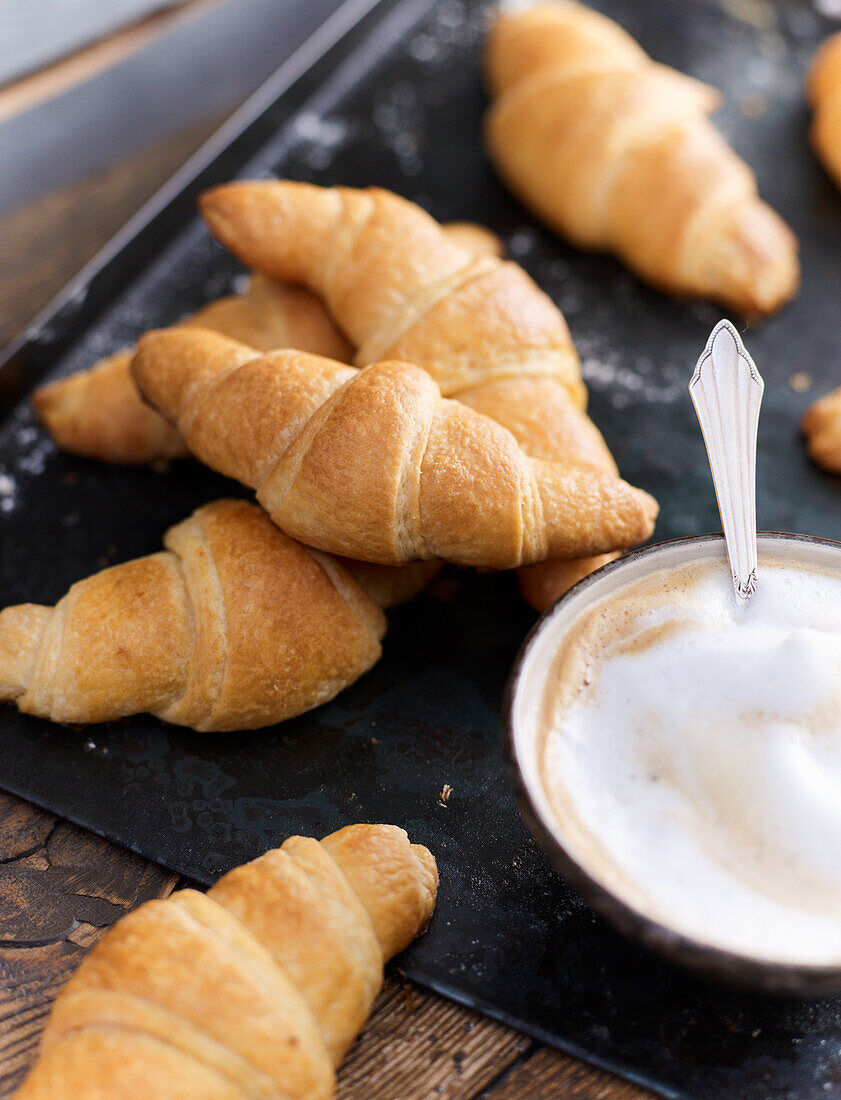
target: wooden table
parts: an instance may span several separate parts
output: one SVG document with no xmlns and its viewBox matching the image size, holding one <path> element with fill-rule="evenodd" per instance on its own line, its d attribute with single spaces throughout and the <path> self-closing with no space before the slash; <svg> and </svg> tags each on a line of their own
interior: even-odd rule
<svg viewBox="0 0 841 1100">
<path fill-rule="evenodd" d="M 14 798 L 0 793 L 0 1098 L 11 1094 L 32 1061 L 51 1000 L 101 933 L 124 913 L 150 898 L 165 896 L 177 885 L 175 877 L 160 867 Z M 397 974 L 387 980 L 367 1028 L 340 1071 L 338 1096 L 344 1100 L 359 1100 L 375 1095 L 385 1100 L 426 1100 L 430 1098 L 504 1100 L 566 1097 L 570 1100 L 638 1100 L 650 1094 L 530 1040 L 475 1013 L 410 985 Z M 0 219 L 4 266 L 0 275 L 0 345 L 6 344 L 218 125 L 218 118 L 178 134 L 75 184 L 50 194 Z M 65 79 L 53 69 L 48 76 L 54 85 Z M 75 73 L 84 72 L 84 59 L 74 58 Z M 25 99 L 34 96 L 30 77 Z"/>
</svg>

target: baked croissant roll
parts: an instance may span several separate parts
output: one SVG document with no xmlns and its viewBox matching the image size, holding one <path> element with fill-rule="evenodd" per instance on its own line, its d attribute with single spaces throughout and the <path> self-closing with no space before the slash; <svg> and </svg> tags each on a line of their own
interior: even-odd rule
<svg viewBox="0 0 841 1100">
<path fill-rule="evenodd" d="M 16 1095 L 19 1100 L 153 1100 L 177 1096 L 179 1100 L 327 1100 L 334 1095 L 335 1069 L 365 1022 L 383 979 L 383 963 L 406 947 L 428 924 L 437 898 L 437 868 L 432 854 L 395 826 L 358 824 L 347 827 L 320 841 L 295 835 L 261 857 L 226 874 L 207 894 L 185 888 L 165 900 L 148 902 L 119 921 L 95 947 L 57 997 L 42 1038 L 39 1059 Z"/>
<path fill-rule="evenodd" d="M 109 568 L 74 585 L 54 608 L 26 603 L 0 611 L 0 702 L 14 702 L 20 711 L 64 723 L 102 722 L 147 711 L 166 721 L 204 731 L 258 728 L 290 718 L 329 700 L 377 662 L 386 623 L 381 611 L 339 562 L 302 546 L 280 531 L 259 508 L 244 501 L 225 500 L 204 506 L 164 535 L 165 551 Z"/>
<path fill-rule="evenodd" d="M 60 449 L 89 458 L 116 463 L 143 464 L 188 456 L 186 445 L 177 430 L 141 399 L 129 371 L 134 348 L 107 357 L 92 367 L 37 388 L 32 399 L 39 418 Z M 353 352 L 318 298 L 303 288 L 254 275 L 244 292 L 211 302 L 182 323 L 214 330 L 264 352 L 286 346 L 350 363 Z M 502 255 L 502 242 L 491 231 L 468 221 L 443 226 L 445 234 L 476 255 Z"/>
<path fill-rule="evenodd" d="M 218 187 L 202 196 L 200 208 L 212 232 L 245 263 L 272 276 L 302 283 L 323 297 L 331 313 L 358 348 L 356 362 L 362 366 L 378 357 L 403 359 L 424 368 L 439 384 L 443 393 L 496 420 L 512 432 L 526 453 L 537 459 L 590 464 L 615 476 L 616 466 L 600 434 L 583 410 L 586 398 L 578 358 L 562 313 L 518 265 L 466 250 L 419 206 L 383 190 L 327 189 L 288 181 L 244 182 Z M 654 509 L 638 534 L 640 542 L 652 534 Z M 562 586 L 569 570 L 560 566 L 553 591 Z M 533 595 L 547 590 L 545 583 L 532 587 L 524 576 L 523 584 Z M 544 582 L 551 570 L 547 565 L 542 572 Z"/>
<path fill-rule="evenodd" d="M 178 426 L 196 458 L 251 487 L 276 524 L 296 538 L 320 549 L 386 565 L 437 557 L 463 565 L 502 569 L 559 555 L 580 556 L 635 543 L 650 526 L 656 506 L 648 495 L 595 468 L 535 460 L 525 455 L 510 432 L 463 404 L 443 399 L 433 379 L 418 367 L 386 361 L 361 370 L 289 349 L 255 357 L 254 349 L 201 329 L 178 328 L 147 333 L 140 341 L 131 369 L 143 395 Z"/>
<path fill-rule="evenodd" d="M 618 554 L 612 553 L 586 559 L 574 559 L 566 561 L 555 559 L 520 569 L 518 575 L 518 583 L 521 595 L 533 607 L 539 610 L 544 610 L 551 606 L 557 599 L 585 577 L 597 569 L 618 557 Z"/>
<path fill-rule="evenodd" d="M 136 464 L 186 457 L 188 452 L 182 436 L 142 400 L 131 377 L 130 364 L 135 349 L 128 349 L 107 357 L 90 368 L 37 388 L 32 399 L 41 422 L 62 450 L 102 461 Z M 251 279 L 245 292 L 211 302 L 182 323 L 214 330 L 262 350 L 290 346 L 347 362 L 353 351 L 316 298 L 301 287 L 281 284 L 257 275 Z"/>
<path fill-rule="evenodd" d="M 62 450 L 103 461 L 138 464 L 185 457 L 189 454 L 182 435 L 142 399 L 130 371 L 134 348 L 108 357 L 93 367 L 40 387 L 33 395 L 33 403 L 44 426 Z M 351 358 L 351 348 L 327 314 L 319 300 L 304 288 L 280 283 L 255 274 L 245 292 L 209 303 L 183 324 L 196 325 L 229 335 L 263 351 L 282 346 L 293 346 L 345 361 Z M 415 562 L 396 568 L 349 560 L 341 562 L 383 611 L 403 603 L 417 596 L 441 569 L 440 561 Z M 469 234 L 471 226 L 466 222 L 459 230 Z"/>
<path fill-rule="evenodd" d="M 819 157 L 838 185 L 841 186 L 841 31 L 829 37 L 821 46 L 811 64 L 807 81 L 807 94 L 814 112 L 811 136 L 813 146 Z"/>
<path fill-rule="evenodd" d="M 808 453 L 814 462 L 830 473 L 841 474 L 841 386 L 815 401 L 805 412 L 801 421 L 801 429 L 806 439 Z"/>
<path fill-rule="evenodd" d="M 653 63 L 631 37 L 606 17 L 570 0 L 551 0 L 524 11 L 500 12 L 489 30 L 485 60 L 487 79 L 493 102 L 486 119 L 486 141 L 491 158 L 507 185 L 540 218 L 580 248 L 614 252 L 642 278 L 670 293 L 713 298 L 747 315 L 775 312 L 796 293 L 799 281 L 796 238 L 775 212 L 759 199 L 755 175 L 727 144 L 707 117 L 719 104 L 718 92 L 672 69 Z"/>
</svg>

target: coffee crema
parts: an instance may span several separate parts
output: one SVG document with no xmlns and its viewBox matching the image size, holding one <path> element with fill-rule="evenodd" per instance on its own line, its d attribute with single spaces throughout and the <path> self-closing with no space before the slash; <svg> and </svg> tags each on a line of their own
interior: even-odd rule
<svg viewBox="0 0 841 1100">
<path fill-rule="evenodd" d="M 530 678 L 539 689 L 526 711 L 536 750 L 536 773 L 565 849 L 594 880 L 641 913 L 689 937 L 730 952 L 792 964 L 821 965 L 841 962 L 841 575 L 763 554 L 759 587 L 746 607 L 737 606 L 726 564 L 703 560 L 634 580 L 586 608 L 561 635 L 543 644 Z"/>
</svg>

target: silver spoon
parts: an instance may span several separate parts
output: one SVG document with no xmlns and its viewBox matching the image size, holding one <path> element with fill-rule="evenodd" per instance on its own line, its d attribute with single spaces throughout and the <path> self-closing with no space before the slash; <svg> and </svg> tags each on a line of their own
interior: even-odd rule
<svg viewBox="0 0 841 1100">
<path fill-rule="evenodd" d="M 722 320 L 714 327 L 689 383 L 689 391 L 700 423 L 711 469 L 737 601 L 744 605 L 755 592 L 757 580 L 756 514 L 755 491 L 757 429 L 764 384 L 735 327 L 728 320 Z"/>
</svg>

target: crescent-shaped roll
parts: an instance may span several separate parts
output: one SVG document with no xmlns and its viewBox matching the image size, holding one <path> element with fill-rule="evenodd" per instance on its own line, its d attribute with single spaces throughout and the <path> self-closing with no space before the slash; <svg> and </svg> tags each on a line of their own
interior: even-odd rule
<svg viewBox="0 0 841 1100">
<path fill-rule="evenodd" d="M 494 20 L 487 39 L 485 66 L 492 103 L 486 119 L 486 144 L 495 166 L 511 190 L 546 223 L 581 248 L 614 252 L 637 274 L 659 288 L 678 295 L 713 298 L 749 316 L 773 313 L 795 294 L 800 281 L 796 238 L 777 214 L 759 198 L 755 174 L 729 146 L 707 117 L 719 104 L 718 92 L 672 69 L 652 62 L 635 41 L 610 19 L 570 0 L 553 0 L 522 11 L 501 11 Z"/>
<path fill-rule="evenodd" d="M 38 388 L 33 395 L 33 403 L 45 428 L 62 450 L 101 461 L 140 464 L 186 457 L 189 453 L 182 435 L 142 399 L 130 371 L 134 348 L 108 357 L 92 367 Z M 351 359 L 352 350 L 315 296 L 302 287 L 283 284 L 255 274 L 244 293 L 211 302 L 182 324 L 215 330 L 263 351 L 289 345 L 343 361 Z M 420 593 L 440 570 L 441 562 L 416 562 L 396 568 L 349 560 L 342 563 L 383 611 L 408 601 Z M 466 222 L 459 228 L 466 233 L 487 232 Z"/>
<path fill-rule="evenodd" d="M 557 599 L 590 573 L 618 557 L 618 554 L 612 553 L 585 559 L 574 559 L 567 561 L 556 559 L 521 569 L 518 574 L 518 582 L 521 596 L 534 608 L 542 611 L 550 607 Z"/>
<path fill-rule="evenodd" d="M 0 611 L 0 701 L 15 703 L 20 711 L 64 723 L 98 723 L 146 711 L 173 723 L 204 731 L 256 728 L 279 722 L 326 702 L 378 661 L 385 617 L 345 568 L 330 557 L 301 546 L 278 529 L 258 506 L 226 499 L 204 506 L 164 535 L 165 551 L 109 568 L 74 585 L 55 607 L 25 604 Z"/>
<path fill-rule="evenodd" d="M 134 349 L 127 349 L 105 358 L 90 368 L 39 387 L 31 399 L 42 424 L 61 450 L 102 461 L 141 464 L 186 457 L 189 451 L 179 433 L 141 399 L 129 371 Z M 350 363 L 354 352 L 317 297 L 302 287 L 271 280 L 259 275 L 252 276 L 245 291 L 209 303 L 181 324 L 194 325 L 215 331 L 262 351 L 290 347 Z M 502 255 L 502 242 L 488 229 L 467 221 L 443 226 L 445 234 L 476 255 Z"/>
<path fill-rule="evenodd" d="M 440 574 L 444 563 L 438 559 L 415 560 L 399 566 L 389 566 L 338 556 L 336 560 L 356 581 L 375 604 L 384 611 L 406 604 L 420 594 Z"/>
<path fill-rule="evenodd" d="M 841 474 L 841 386 L 823 396 L 811 404 L 804 414 L 801 421 L 801 429 L 806 439 L 808 453 L 813 461 L 827 471 L 834 474 Z"/>
<path fill-rule="evenodd" d="M 199 205 L 212 232 L 245 263 L 272 276 L 302 283 L 323 297 L 330 311 L 358 348 L 356 363 L 363 365 L 380 356 L 412 362 L 430 373 L 445 394 L 498 421 L 513 433 L 525 452 L 537 459 L 590 464 L 611 475 L 617 469 L 603 438 L 583 410 L 586 398 L 577 355 L 562 313 L 518 265 L 487 255 L 476 258 L 417 205 L 381 189 L 324 188 L 288 181 L 244 182 L 217 187 L 203 196 Z M 545 590 L 545 584 L 530 586 L 526 577 L 523 586 L 534 594 Z M 639 538 L 646 539 L 653 528 L 654 512 Z M 569 572 L 563 564 L 555 588 Z"/>
<path fill-rule="evenodd" d="M 320 841 L 295 835 L 256 860 L 232 870 L 205 894 L 185 888 L 165 900 L 151 901 L 121 919 L 94 948 L 56 999 L 42 1038 L 38 1061 L 15 1096 L 20 1100 L 154 1100 L 175 1096 L 183 1100 L 329 1100 L 334 1095 L 335 1069 L 365 1022 L 383 979 L 383 963 L 408 946 L 430 921 L 437 894 L 437 868 L 432 854 L 393 825 L 351 825 Z"/>
<path fill-rule="evenodd" d="M 273 278 L 302 284 L 318 294 L 357 350 L 354 362 L 362 366 L 386 359 L 400 359 L 421 366 L 435 378 L 445 396 L 464 400 L 498 381 L 548 377 L 565 390 L 568 402 L 579 413 L 586 400 L 578 358 L 563 316 L 518 265 L 487 254 L 479 256 L 446 234 L 442 226 L 415 204 L 383 189 L 326 188 L 290 181 L 243 181 L 220 186 L 200 196 L 200 209 L 212 233 L 247 265 Z"/>
<path fill-rule="evenodd" d="M 465 565 L 502 569 L 555 556 L 588 555 L 635 543 L 650 526 L 657 506 L 648 495 L 593 467 L 536 460 L 525 455 L 512 434 L 491 419 L 458 402 L 445 400 L 431 377 L 420 368 L 391 360 L 361 370 L 288 349 L 256 357 L 254 350 L 206 330 L 178 328 L 145 334 L 131 367 L 141 393 L 183 433 L 191 452 L 206 464 L 256 489 L 258 499 L 281 528 L 312 547 L 390 566 L 435 557 Z"/>
<path fill-rule="evenodd" d="M 841 187 L 841 31 L 826 39 L 817 52 L 810 67 L 807 80 L 807 94 L 814 113 L 811 134 L 813 148 L 837 184 Z"/>
<path fill-rule="evenodd" d="M 102 461 L 136 464 L 187 457 L 188 451 L 181 435 L 142 400 L 131 377 L 130 366 L 134 348 L 107 357 L 90 368 L 39 387 L 31 398 L 40 420 L 61 450 Z M 317 299 L 301 287 L 281 284 L 258 275 L 251 279 L 245 292 L 211 302 L 182 323 L 217 331 L 262 350 L 289 346 L 349 362 L 353 351 Z"/>
</svg>

